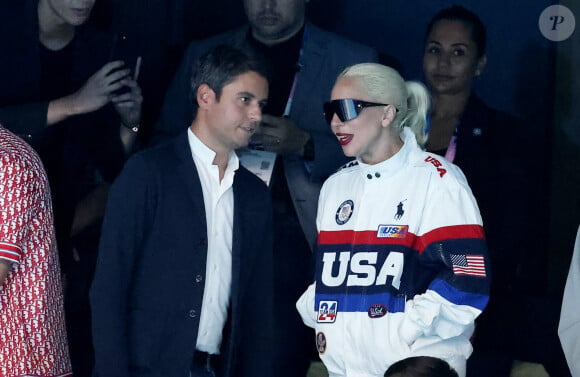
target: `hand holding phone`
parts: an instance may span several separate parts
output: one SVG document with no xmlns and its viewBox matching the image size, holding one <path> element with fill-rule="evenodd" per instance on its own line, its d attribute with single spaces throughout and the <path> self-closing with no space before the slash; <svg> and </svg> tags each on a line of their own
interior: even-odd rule
<svg viewBox="0 0 580 377">
<path fill-rule="evenodd" d="M 119 69 L 124 69 L 128 68 L 132 69 L 133 78 L 136 82 L 140 69 L 141 59 L 133 50 L 126 35 L 122 34 L 116 34 L 114 37 L 109 58 L 109 62 L 116 61 L 123 61 L 124 65 Z M 118 95 L 125 94 L 131 90 L 128 86 L 125 85 L 111 93 L 114 95 Z M 120 79 L 126 78 L 126 76 Z"/>
</svg>

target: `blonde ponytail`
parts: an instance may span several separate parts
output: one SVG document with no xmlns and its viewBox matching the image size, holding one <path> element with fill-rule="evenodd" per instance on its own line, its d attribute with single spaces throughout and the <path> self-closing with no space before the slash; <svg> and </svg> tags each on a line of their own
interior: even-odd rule
<svg viewBox="0 0 580 377">
<path fill-rule="evenodd" d="M 425 86 L 419 82 L 413 81 L 407 81 L 406 83 L 408 96 L 407 97 L 407 110 L 406 114 L 401 121 L 401 127 L 410 127 L 413 132 L 420 147 L 423 148 L 427 140 L 427 136 L 425 131 L 427 122 L 427 116 L 430 106 L 430 96 Z"/>
</svg>

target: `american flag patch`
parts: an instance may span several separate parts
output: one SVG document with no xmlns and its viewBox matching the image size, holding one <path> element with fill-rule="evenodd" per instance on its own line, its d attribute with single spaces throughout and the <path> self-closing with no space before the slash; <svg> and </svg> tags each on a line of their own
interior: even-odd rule
<svg viewBox="0 0 580 377">
<path fill-rule="evenodd" d="M 473 276 L 486 277 L 486 273 L 484 259 L 483 255 L 456 255 L 452 254 L 451 257 L 454 275 L 464 275 Z"/>
</svg>

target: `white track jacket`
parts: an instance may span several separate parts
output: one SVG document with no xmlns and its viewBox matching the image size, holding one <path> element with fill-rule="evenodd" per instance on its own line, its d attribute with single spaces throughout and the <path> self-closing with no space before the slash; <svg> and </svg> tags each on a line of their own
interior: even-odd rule
<svg viewBox="0 0 580 377">
<path fill-rule="evenodd" d="M 317 348 L 330 376 L 382 377 L 392 363 L 410 356 L 427 355 L 445 359 L 460 375 L 465 375 L 465 363 L 472 351 L 469 339 L 473 332 L 475 319 L 487 305 L 490 281 L 489 261 L 478 207 L 464 176 L 458 167 L 438 156 L 420 150 L 410 129 L 403 129 L 404 146 L 398 153 L 382 163 L 370 166 L 356 160 L 346 165 L 326 181 L 320 194 L 317 219 L 318 233 L 315 281 L 296 303 L 305 324 L 315 329 Z"/>
</svg>

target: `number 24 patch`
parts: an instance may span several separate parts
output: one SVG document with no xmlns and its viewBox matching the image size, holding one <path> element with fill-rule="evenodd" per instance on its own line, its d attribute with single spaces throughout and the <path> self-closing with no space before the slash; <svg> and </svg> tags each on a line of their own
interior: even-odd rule
<svg viewBox="0 0 580 377">
<path fill-rule="evenodd" d="M 334 323 L 336 319 L 337 313 L 338 301 L 320 301 L 318 308 L 317 323 Z"/>
</svg>

